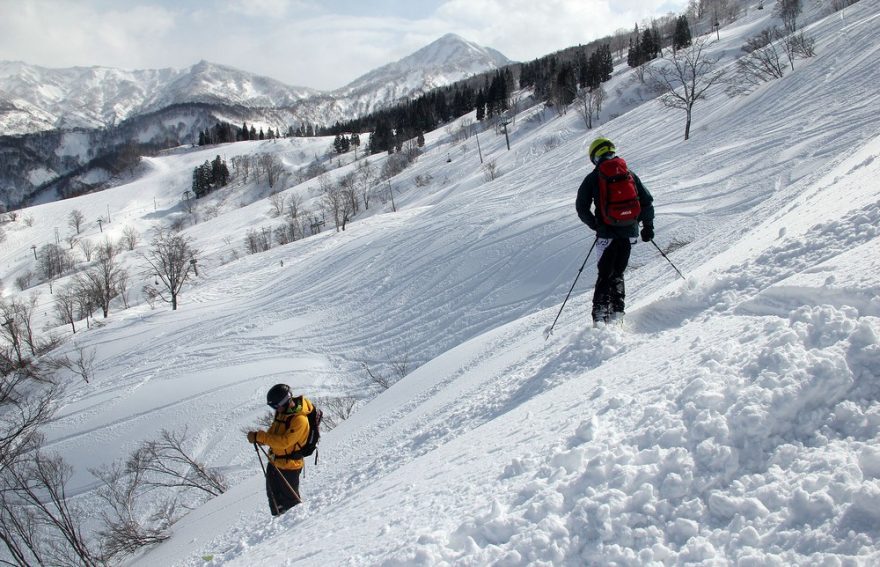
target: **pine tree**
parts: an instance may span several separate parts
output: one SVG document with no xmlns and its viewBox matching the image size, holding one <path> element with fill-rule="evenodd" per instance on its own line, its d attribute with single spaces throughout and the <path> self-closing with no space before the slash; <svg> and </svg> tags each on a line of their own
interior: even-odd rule
<svg viewBox="0 0 880 567">
<path fill-rule="evenodd" d="M 211 164 L 211 185 L 214 187 L 221 187 L 227 185 L 229 176 L 229 171 L 226 164 L 218 154 Z"/>
<path fill-rule="evenodd" d="M 600 82 L 605 82 L 611 79 L 611 76 L 614 68 L 613 59 L 610 43 L 606 43 L 599 47 L 598 52 L 598 73 Z"/>
<path fill-rule="evenodd" d="M 557 76 L 556 83 L 556 89 L 555 102 L 563 107 L 568 106 L 575 98 L 577 90 L 576 78 L 573 66 L 569 63 L 565 63 L 562 67 Z"/>
<path fill-rule="evenodd" d="M 640 50 L 641 60 L 639 64 L 642 64 L 655 58 L 657 50 L 655 43 L 655 39 L 654 34 L 650 28 L 648 28 L 643 33 L 640 46 Z"/>
<path fill-rule="evenodd" d="M 677 50 L 684 47 L 690 46 L 692 38 L 688 21 L 686 15 L 682 15 L 677 18 L 673 36 L 673 49 Z"/>
</svg>

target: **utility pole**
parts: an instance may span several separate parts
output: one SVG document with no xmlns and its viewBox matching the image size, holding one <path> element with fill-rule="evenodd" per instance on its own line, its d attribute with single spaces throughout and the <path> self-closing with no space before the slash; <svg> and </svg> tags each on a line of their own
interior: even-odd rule
<svg viewBox="0 0 880 567">
<path fill-rule="evenodd" d="M 107 213 L 108 213 L 107 217 L 107 222 L 109 223 L 111 222 L 110 217 L 110 208 L 108 203 L 107 208 Z"/>
<path fill-rule="evenodd" d="M 103 232 L 102 227 L 103 219 L 99 217 L 97 220 L 97 221 L 99 225 L 99 229 L 101 233 Z"/>
<path fill-rule="evenodd" d="M 478 133 L 479 132 L 475 132 L 476 141 L 477 141 L 479 155 L 480 159 L 480 163 L 483 164 L 483 159 L 479 140 Z"/>
<path fill-rule="evenodd" d="M 37 246 L 35 244 L 31 246 L 34 256 L 35 260 L 39 259 L 37 257 L 37 255 L 36 250 Z"/>
<path fill-rule="evenodd" d="M 504 118 L 501 123 L 503 127 L 506 141 L 507 149 L 509 152 L 510 150 L 510 146 L 508 134 L 507 126 L 510 122 L 509 118 Z"/>
<path fill-rule="evenodd" d="M 393 190 L 392 186 L 389 179 L 389 181 L 387 181 L 389 193 L 392 205 L 392 208 L 393 212 L 397 212 L 396 205 L 394 199 Z"/>
</svg>

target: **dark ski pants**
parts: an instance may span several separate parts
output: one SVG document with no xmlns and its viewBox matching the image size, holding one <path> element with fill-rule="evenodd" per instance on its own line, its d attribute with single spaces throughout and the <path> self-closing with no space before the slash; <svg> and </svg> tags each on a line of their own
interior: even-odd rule
<svg viewBox="0 0 880 567">
<path fill-rule="evenodd" d="M 593 321 L 607 322 L 613 312 L 623 314 L 625 309 L 625 292 L 624 273 L 627 267 L 631 252 L 632 244 L 628 238 L 607 239 L 607 245 L 599 239 L 597 247 L 600 253 L 597 263 L 598 275 L 594 291 L 592 313 Z"/>
<path fill-rule="evenodd" d="M 291 492 L 290 487 L 299 495 L 299 481 L 301 469 L 291 470 L 277 469 L 274 465 L 270 464 L 267 469 L 266 482 L 266 487 L 271 515 L 276 516 L 284 513 L 294 506 L 300 503 L 296 495 Z"/>
</svg>

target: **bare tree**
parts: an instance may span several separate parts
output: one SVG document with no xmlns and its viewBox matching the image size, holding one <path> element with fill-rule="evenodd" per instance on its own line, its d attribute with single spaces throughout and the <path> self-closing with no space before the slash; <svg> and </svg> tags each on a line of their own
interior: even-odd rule
<svg viewBox="0 0 880 567">
<path fill-rule="evenodd" d="M 762 83 L 783 77 L 785 72 L 780 53 L 774 42 L 779 36 L 778 30 L 774 26 L 763 30 L 757 35 L 748 39 L 741 49 L 747 54 L 736 61 L 734 73 L 727 79 L 727 93 L 732 96 L 746 93 Z"/>
<path fill-rule="evenodd" d="M 62 275 L 72 267 L 72 262 L 69 252 L 65 249 L 53 243 L 49 243 L 42 246 L 38 253 L 37 267 L 41 275 L 47 282 L 55 279 Z"/>
<path fill-rule="evenodd" d="M 2 523 L 13 528 L 11 533 L 4 532 L 4 536 L 15 542 L 12 546 L 19 554 L 28 557 L 22 565 L 80 565 L 88 567 L 97 567 L 105 565 L 100 554 L 90 546 L 82 531 L 85 520 L 84 514 L 74 506 L 65 491 L 73 469 L 59 457 L 47 455 L 38 449 L 32 453 L 28 459 L 20 459 L 4 470 L 2 507 Z M 23 533 L 34 529 L 35 533 Z M 7 542 L 7 550 L 11 547 Z"/>
<path fill-rule="evenodd" d="M 347 208 L 351 215 L 357 214 L 359 211 L 360 203 L 358 199 L 356 173 L 354 172 L 349 172 L 341 177 L 339 181 L 340 187 L 343 194 L 343 198 L 347 201 Z"/>
<path fill-rule="evenodd" d="M 163 429 L 159 440 L 147 441 L 131 454 L 124 464 L 117 463 L 91 472 L 103 483 L 97 492 L 107 505 L 103 510 L 104 528 L 100 531 L 105 556 L 109 559 L 119 555 L 131 553 L 144 546 L 162 542 L 170 536 L 169 526 L 178 519 L 178 494 L 185 490 L 195 490 L 211 497 L 221 494 L 228 488 L 222 474 L 198 461 L 185 450 L 186 432 L 175 434 Z M 156 491 L 167 496 L 157 498 Z"/>
<path fill-rule="evenodd" d="M 422 152 L 418 145 L 417 138 L 413 138 L 404 142 L 402 148 L 402 152 L 406 157 L 409 163 L 415 163 Z"/>
<path fill-rule="evenodd" d="M 774 12 L 777 15 L 782 19 L 785 28 L 790 34 L 796 31 L 797 25 L 796 21 L 798 16 L 802 11 L 801 0 L 777 0 Z"/>
<path fill-rule="evenodd" d="M 38 356 L 40 353 L 40 348 L 34 330 L 33 321 L 33 317 L 36 311 L 39 294 L 38 292 L 34 292 L 24 299 L 14 300 L 13 305 L 20 325 L 23 332 L 22 337 L 32 356 Z"/>
<path fill-rule="evenodd" d="M 14 461 L 20 457 L 28 458 L 40 443 L 41 437 L 38 430 L 51 419 L 55 402 L 60 388 L 51 381 L 42 381 L 38 387 L 34 387 L 33 376 L 30 372 L 4 370 L 0 378 L 0 470 L 5 470 L 12 465 Z"/>
<path fill-rule="evenodd" d="M 251 155 L 240 155 L 238 156 L 233 156 L 231 161 L 233 169 L 236 173 L 240 172 L 244 183 L 247 183 L 251 166 Z"/>
<path fill-rule="evenodd" d="M 75 230 L 77 235 L 80 234 L 81 229 L 85 221 L 85 216 L 83 212 L 78 209 L 73 209 L 68 216 L 68 225 Z"/>
<path fill-rule="evenodd" d="M 378 386 L 383 390 L 387 389 L 398 380 L 406 376 L 410 371 L 410 364 L 408 348 L 405 348 L 403 354 L 393 359 L 388 363 L 391 368 L 391 375 L 387 375 L 383 372 L 372 369 L 365 363 L 361 364 L 369 379 L 369 381 Z"/>
<path fill-rule="evenodd" d="M 483 170 L 483 176 L 484 180 L 488 182 L 494 180 L 500 176 L 501 174 L 500 168 L 498 166 L 496 161 L 492 160 L 485 163 L 482 168 Z"/>
<path fill-rule="evenodd" d="M 63 355 L 52 359 L 49 363 L 51 368 L 64 368 L 78 375 L 87 383 L 89 383 L 94 374 L 94 366 L 96 355 L 96 349 L 88 349 L 80 345 L 74 344 L 74 352 L 75 354 L 73 358 L 67 355 Z"/>
<path fill-rule="evenodd" d="M 116 463 L 108 467 L 91 471 L 103 484 L 95 493 L 108 505 L 101 510 L 103 526 L 99 532 L 105 557 L 110 560 L 120 555 L 132 553 L 142 547 L 162 542 L 171 536 L 167 528 L 174 518 L 162 513 L 157 523 L 156 518 L 146 519 L 144 496 L 149 490 L 144 481 L 146 473 L 141 453 L 136 453 L 123 465 Z"/>
<path fill-rule="evenodd" d="M 163 289 L 157 293 L 165 301 L 171 303 L 173 311 L 177 309 L 179 295 L 183 286 L 195 272 L 195 265 L 199 251 L 192 246 L 190 240 L 186 237 L 159 230 L 151 243 L 151 249 L 142 256 L 149 263 L 146 272 L 149 277 L 155 277 L 157 281 L 161 282 Z"/>
<path fill-rule="evenodd" d="M 60 322 L 71 325 L 72 331 L 75 335 L 76 331 L 75 320 L 76 322 L 77 296 L 77 292 L 75 284 L 71 284 L 60 289 L 54 294 L 55 302 L 55 312 Z"/>
<path fill-rule="evenodd" d="M 365 161 L 360 162 L 357 168 L 356 173 L 357 184 L 358 184 L 365 210 L 369 210 L 369 202 L 373 183 L 376 177 L 375 167 L 370 163 L 368 159 L 363 160 Z"/>
<path fill-rule="evenodd" d="M 0 361 L 4 372 L 28 367 L 30 360 L 25 353 L 25 346 L 29 349 L 32 356 L 37 356 L 40 351 L 34 331 L 32 321 L 36 306 L 38 295 L 34 294 L 23 301 L 20 297 L 14 296 L 8 300 L 0 299 L 0 337 L 6 345 L 0 348 Z"/>
<path fill-rule="evenodd" d="M 91 240 L 83 239 L 78 242 L 79 247 L 83 254 L 83 256 L 87 262 L 91 262 L 95 249 L 95 244 Z"/>
<path fill-rule="evenodd" d="M 156 487 L 192 489 L 202 492 L 210 496 L 218 496 L 227 490 L 226 480 L 220 472 L 210 468 L 193 457 L 183 448 L 187 438 L 187 431 L 176 433 L 163 429 L 158 440 L 146 442 L 142 447 L 146 471 L 155 475 L 147 484 Z"/>
<path fill-rule="evenodd" d="M 322 429 L 326 425 L 328 430 L 336 427 L 343 421 L 347 420 L 354 412 L 354 410 L 359 401 L 358 398 L 351 396 L 341 396 L 337 397 L 316 399 L 312 400 L 323 409 Z"/>
<path fill-rule="evenodd" d="M 137 245 L 140 238 L 140 234 L 137 229 L 132 226 L 126 226 L 123 230 L 123 235 L 121 241 L 129 251 L 133 251 Z"/>
<path fill-rule="evenodd" d="M 323 174 L 318 179 L 321 194 L 322 204 L 332 215 L 337 231 L 341 230 L 344 220 L 345 200 L 339 186 L 333 182 L 327 174 Z"/>
<path fill-rule="evenodd" d="M 593 97 L 593 104 L 595 111 L 595 116 L 597 120 L 599 120 L 602 107 L 607 98 L 607 93 L 604 88 L 600 85 L 597 89 L 594 89 L 592 93 Z"/>
<path fill-rule="evenodd" d="M 585 125 L 588 129 L 592 129 L 593 125 L 592 121 L 594 113 L 597 119 L 601 105 L 605 98 L 606 94 L 603 88 L 601 86 L 591 89 L 579 89 L 576 96 L 578 113 L 584 121 Z"/>
<path fill-rule="evenodd" d="M 21 291 L 23 291 L 29 287 L 34 276 L 33 271 L 27 270 L 15 278 L 15 284 L 17 288 Z"/>
<path fill-rule="evenodd" d="M 265 227 L 261 227 L 260 231 L 256 229 L 251 229 L 246 233 L 245 242 L 245 248 L 248 253 L 253 254 L 263 252 L 269 250 L 271 247 L 270 231 Z"/>
<path fill-rule="evenodd" d="M 117 295 L 122 301 L 124 309 L 130 308 L 129 301 L 130 276 L 127 270 L 121 270 L 116 279 L 116 291 Z"/>
<path fill-rule="evenodd" d="M 305 233 L 302 225 L 304 216 L 302 209 L 302 201 L 300 197 L 294 194 L 289 197 L 287 207 L 287 225 L 289 226 L 290 234 L 290 241 L 295 241 L 297 238 L 297 232 L 299 232 L 300 237 L 304 237 Z"/>
<path fill-rule="evenodd" d="M 269 201 L 272 207 L 272 211 L 275 216 L 279 217 L 283 215 L 285 209 L 286 201 L 285 197 L 282 193 L 278 192 L 273 192 L 269 197 Z"/>
<path fill-rule="evenodd" d="M 258 155 L 258 163 L 260 168 L 266 176 L 269 187 L 273 188 L 278 181 L 280 176 L 284 170 L 283 164 L 276 154 L 271 154 L 266 153 Z"/>
<path fill-rule="evenodd" d="M 807 36 L 802 32 L 791 34 L 783 40 L 783 45 L 792 70 L 794 70 L 794 60 L 801 58 L 807 58 L 815 56 L 815 39 Z"/>
<path fill-rule="evenodd" d="M 362 367 L 367 374 L 370 382 L 380 387 L 381 390 L 387 390 L 392 384 L 391 378 L 378 371 L 371 370 L 369 366 L 366 363 L 362 363 Z"/>
<path fill-rule="evenodd" d="M 127 273 L 118 261 L 118 248 L 106 238 L 104 243 L 99 246 L 95 265 L 77 276 L 81 286 L 89 288 L 91 297 L 95 299 L 97 306 L 101 307 L 104 319 L 108 317 L 111 301 L 118 295 L 120 287 L 120 281 L 127 281 Z"/>
<path fill-rule="evenodd" d="M 721 70 L 714 70 L 719 58 L 708 56 L 705 52 L 708 36 L 701 36 L 692 42 L 690 46 L 673 51 L 665 51 L 658 64 L 647 67 L 653 86 L 661 93 L 660 100 L 665 107 L 684 110 L 686 114 L 685 134 L 684 139 L 689 139 L 693 108 L 696 102 L 705 98 L 707 90 L 722 78 L 723 74 Z"/>
</svg>

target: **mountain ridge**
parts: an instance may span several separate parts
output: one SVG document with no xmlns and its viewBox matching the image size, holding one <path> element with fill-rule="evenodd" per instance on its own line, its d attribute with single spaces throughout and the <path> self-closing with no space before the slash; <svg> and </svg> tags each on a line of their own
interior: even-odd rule
<svg viewBox="0 0 880 567">
<path fill-rule="evenodd" d="M 352 108 L 361 113 L 368 113 L 410 96 L 415 95 L 512 62 L 497 50 L 482 47 L 455 34 L 447 34 L 411 54 L 368 72 L 341 88 L 328 91 L 290 85 L 275 79 L 204 59 L 182 69 L 169 68 L 128 70 L 102 66 L 81 66 L 62 68 L 50 68 L 19 61 L 0 61 L 0 101 L 0 129 L 7 135 L 19 135 L 54 129 L 87 128 L 104 128 L 138 115 L 156 111 L 175 104 L 198 103 L 237 105 L 257 109 L 290 109 L 302 117 L 301 122 L 330 124 L 344 117 Z"/>
</svg>

